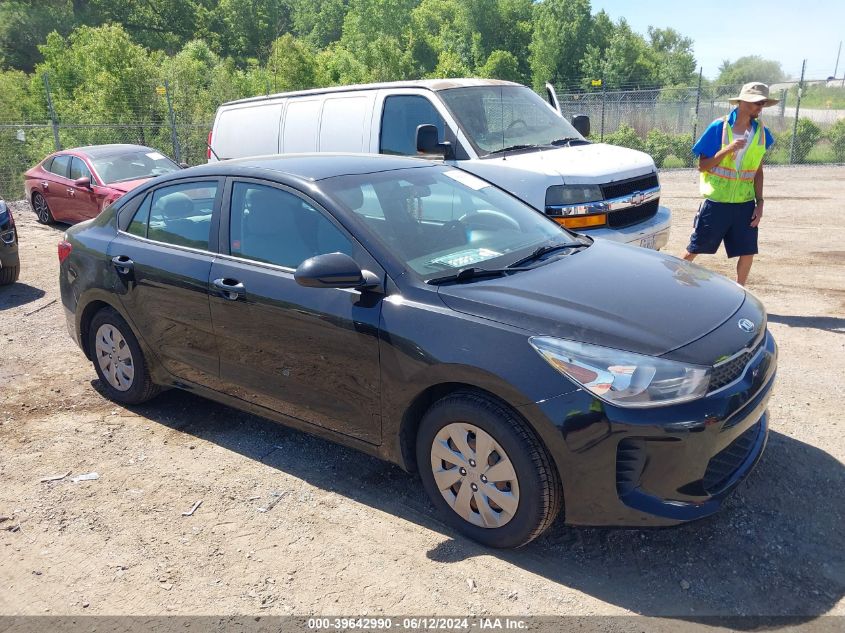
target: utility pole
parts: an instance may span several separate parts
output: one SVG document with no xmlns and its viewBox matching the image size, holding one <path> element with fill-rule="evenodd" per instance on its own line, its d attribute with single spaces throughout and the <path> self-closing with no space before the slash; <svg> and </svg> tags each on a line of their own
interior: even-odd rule
<svg viewBox="0 0 845 633">
<path fill-rule="evenodd" d="M 836 63 L 833 75 L 833 78 L 836 79 L 840 57 L 842 46 L 842 41 L 840 41 L 839 47 L 837 55 Z"/>
<path fill-rule="evenodd" d="M 45 87 L 48 108 L 52 126 L 55 150 L 57 151 L 62 150 L 59 133 L 59 126 L 56 114 L 54 109 L 49 82 L 49 73 L 45 72 L 43 76 L 43 80 Z"/>
<path fill-rule="evenodd" d="M 697 126 L 699 115 L 701 93 L 702 81 L 703 69 L 703 65 L 700 69 L 696 98 L 695 113 L 693 123 L 692 137 L 693 143 L 696 141 Z"/>
</svg>

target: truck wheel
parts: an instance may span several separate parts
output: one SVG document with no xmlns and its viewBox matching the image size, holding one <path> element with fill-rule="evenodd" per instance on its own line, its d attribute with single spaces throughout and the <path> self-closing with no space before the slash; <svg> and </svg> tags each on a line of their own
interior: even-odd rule
<svg viewBox="0 0 845 633">
<path fill-rule="evenodd" d="M 14 283 L 19 277 L 20 266 L 8 266 L 6 267 L 0 268 L 0 285 L 8 285 Z"/>
</svg>

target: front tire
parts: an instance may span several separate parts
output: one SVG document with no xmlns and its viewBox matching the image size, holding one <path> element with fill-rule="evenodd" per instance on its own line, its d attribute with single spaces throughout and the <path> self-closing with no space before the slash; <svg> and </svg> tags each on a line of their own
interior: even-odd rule
<svg viewBox="0 0 845 633">
<path fill-rule="evenodd" d="M 19 277 L 20 266 L 7 266 L 0 269 L 0 286 L 4 285 L 8 285 L 14 283 Z"/>
<path fill-rule="evenodd" d="M 562 505 L 562 492 L 557 470 L 543 445 L 526 423 L 504 404 L 482 394 L 462 390 L 435 402 L 423 418 L 417 434 L 416 457 L 424 488 L 434 504 L 450 524 L 468 537 L 490 547 L 511 548 L 523 546 L 538 536 L 553 523 Z"/>
<path fill-rule="evenodd" d="M 104 308 L 95 315 L 90 324 L 88 339 L 90 356 L 107 397 L 112 400 L 122 404 L 139 404 L 156 396 L 160 391 L 160 387 L 152 382 L 143 353 L 137 340 L 128 324 L 118 312 L 111 308 Z"/>
<path fill-rule="evenodd" d="M 37 192 L 33 194 L 32 201 L 32 206 L 37 218 L 37 221 L 42 224 L 49 225 L 54 223 L 54 219 L 47 203 L 46 200 L 41 193 Z"/>
</svg>

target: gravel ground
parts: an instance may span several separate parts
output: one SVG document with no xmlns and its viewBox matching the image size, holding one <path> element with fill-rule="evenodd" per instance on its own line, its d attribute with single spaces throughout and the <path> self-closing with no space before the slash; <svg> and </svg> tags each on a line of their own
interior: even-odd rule
<svg viewBox="0 0 845 633">
<path fill-rule="evenodd" d="M 769 445 L 759 465 L 716 517 L 671 529 L 575 529 L 559 524 L 525 549 L 504 552 L 485 549 L 451 532 L 434 514 L 416 476 L 356 452 L 185 393 L 170 391 L 144 406 L 124 408 L 102 398 L 94 370 L 68 336 L 58 294 L 56 244 L 65 228 L 39 226 L 25 202 L 12 204 L 19 228 L 22 268 L 20 282 L 0 291 L 0 615 L 22 614 L 476 614 L 646 614 L 670 618 L 749 614 L 813 616 L 845 613 L 845 538 L 843 508 L 845 442 L 841 415 L 845 361 L 845 167 L 768 169 L 760 254 L 751 273 L 749 289 L 768 306 L 771 329 L 780 345 L 779 379 L 770 406 L 772 429 Z M 662 173 L 663 201 L 676 213 L 668 253 L 682 254 L 698 203 L 696 174 L 691 171 Z M 732 275 L 731 264 L 721 255 L 699 258 L 698 264 Z M 73 482 L 72 476 L 97 471 L 99 480 Z M 40 479 L 69 472 L 70 476 L 48 483 Z M 190 517 L 182 514 L 202 502 Z"/>
</svg>

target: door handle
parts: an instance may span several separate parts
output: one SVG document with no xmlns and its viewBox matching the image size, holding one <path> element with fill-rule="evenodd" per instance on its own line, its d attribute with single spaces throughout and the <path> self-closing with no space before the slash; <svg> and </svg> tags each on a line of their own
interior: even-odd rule
<svg viewBox="0 0 845 633">
<path fill-rule="evenodd" d="M 71 188 L 69 188 L 68 187 L 67 192 L 71 197 L 75 197 L 75 190 Z"/>
<path fill-rule="evenodd" d="M 221 278 L 213 281 L 214 287 L 221 291 L 222 296 L 228 300 L 235 301 L 245 295 L 245 289 L 243 284 L 237 280 L 225 278 Z"/>
<path fill-rule="evenodd" d="M 112 257 L 112 263 L 119 275 L 128 275 L 132 273 L 134 266 L 134 262 L 128 257 L 123 255 Z"/>
<path fill-rule="evenodd" d="M 46 181 L 42 181 L 41 184 L 41 186 L 43 190 L 47 190 L 49 186 L 49 183 Z"/>
</svg>

